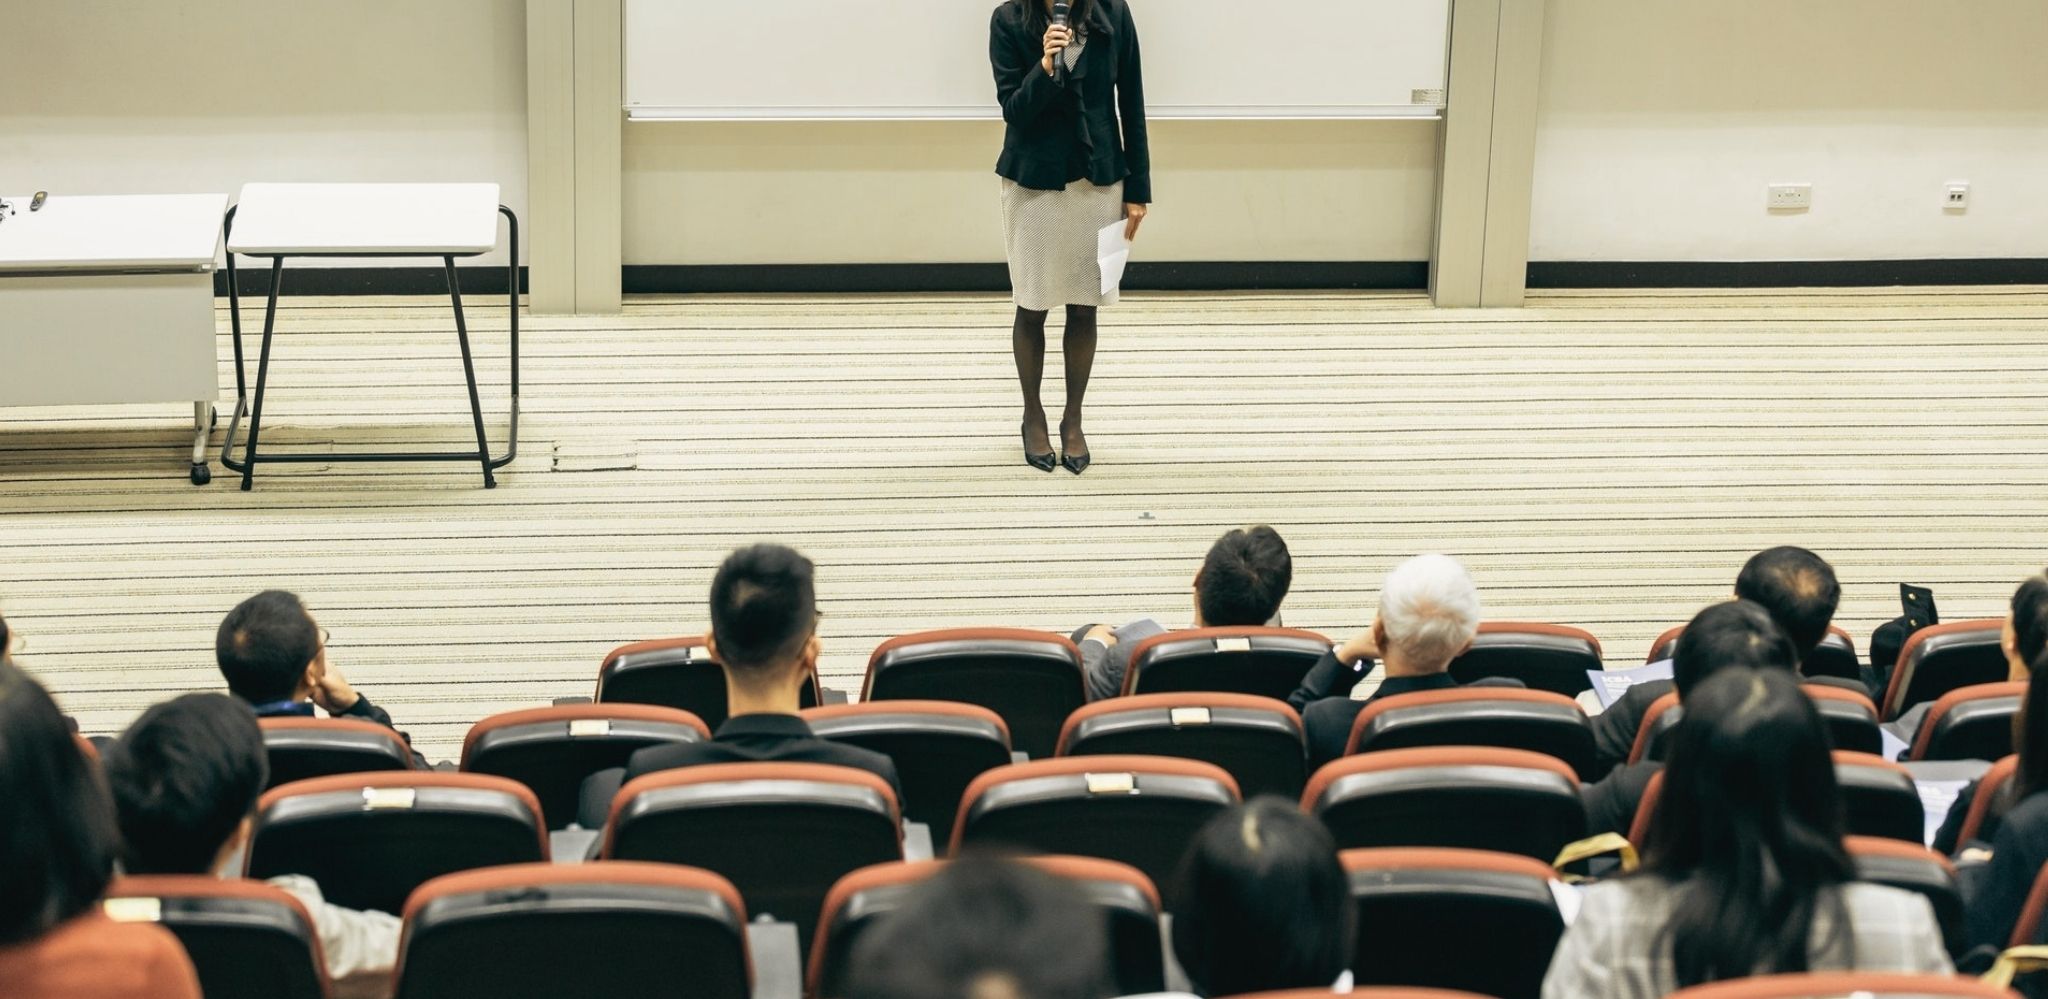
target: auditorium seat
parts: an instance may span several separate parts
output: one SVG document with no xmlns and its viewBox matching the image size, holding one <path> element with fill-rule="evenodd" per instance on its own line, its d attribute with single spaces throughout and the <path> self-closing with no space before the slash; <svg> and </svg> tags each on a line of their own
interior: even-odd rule
<svg viewBox="0 0 2048 999">
<path fill-rule="evenodd" d="M 1975 841 L 1992 839 L 1985 831 L 1989 823 L 2000 820 L 2010 805 L 2007 785 L 2017 777 L 2018 755 L 2009 755 L 1998 760 L 1981 776 L 1959 831 L 1957 842 L 1958 849 Z"/>
<path fill-rule="evenodd" d="M 1846 831 L 1853 835 L 1878 836 L 1919 844 L 1925 841 L 1925 811 L 1910 773 L 1901 765 L 1876 755 L 1837 750 L 1833 753 L 1836 775 L 1844 806 Z"/>
<path fill-rule="evenodd" d="M 1311 777 L 1302 799 L 1303 810 L 1323 820 L 1340 848 L 1432 846 L 1501 851 L 1551 862 L 1565 846 L 1584 837 L 1586 821 L 1576 773 L 1556 758 L 1523 750 L 1482 747 L 1432 747 L 1390 750 L 1344 757 L 1322 767 Z"/>
<path fill-rule="evenodd" d="M 1064 635 L 1019 629 L 967 628 L 924 632 L 891 638 L 876 648 L 870 657 L 862 701 L 895 700 L 942 700 L 981 705 L 1000 715 L 1008 726 L 1014 748 L 1035 759 L 1052 755 L 1063 720 L 1087 701 L 1078 645 Z"/>
<path fill-rule="evenodd" d="M 1491 621 L 1481 623 L 1470 649 L 1449 664 L 1449 673 L 1460 685 L 1487 678 L 1506 678 L 1520 681 L 1530 688 L 1572 697 L 1592 687 L 1587 672 L 1604 670 L 1603 649 L 1595 636 L 1581 629 L 1562 625 L 1521 622 Z"/>
<path fill-rule="evenodd" d="M 1906 641 L 1891 672 L 1882 706 L 1886 720 L 1895 720 L 1915 704 L 1935 700 L 1953 689 L 2008 680 L 2010 668 L 2002 647 L 2002 619 L 1981 619 L 1932 625 L 1912 634 Z"/>
<path fill-rule="evenodd" d="M 259 722 L 269 764 L 269 789 L 295 781 L 335 775 L 410 770 L 415 768 L 409 745 L 394 730 L 381 724 L 350 718 L 293 717 L 261 718 Z"/>
<path fill-rule="evenodd" d="M 258 881 L 224 879 L 208 875 L 152 875 L 117 878 L 107 890 L 103 910 L 116 921 L 159 923 L 177 937 L 194 964 L 205 999 L 323 999 L 329 993 L 318 931 L 311 917 L 294 895 Z"/>
<path fill-rule="evenodd" d="M 707 740 L 711 736 L 705 723 L 684 710 L 651 705 L 610 703 L 570 705 L 506 712 L 483 719 L 470 729 L 462 746 L 461 771 L 509 777 L 534 791 L 551 830 L 566 827 L 576 819 L 581 782 L 596 771 L 625 766 L 632 753 L 651 746 Z"/>
<path fill-rule="evenodd" d="M 1284 700 L 1300 686 L 1303 677 L 1332 646 L 1327 637 L 1308 630 L 1264 627 L 1214 627 L 1170 631 L 1141 640 L 1132 648 L 1123 691 L 1125 695 L 1185 692 L 1238 693 Z"/>
<path fill-rule="evenodd" d="M 1548 864 L 1523 856 L 1477 850 L 1437 848 L 1348 849 L 1339 854 L 1358 907 L 1358 945 L 1352 965 L 1360 985 L 1414 985 L 1459 989 L 1507 999 L 1535 999 L 1565 924 L 1551 886 L 1557 877 Z M 1484 960 L 1444 948 L 1449 940 L 1483 941 Z"/>
<path fill-rule="evenodd" d="M 966 791 L 954 829 L 951 852 L 956 855 L 965 846 L 1009 847 L 1032 853 L 1095 856 L 1130 864 L 1158 884 L 1171 883 L 1186 849 L 1200 827 L 1218 812 L 1240 802 L 1235 780 L 1219 766 L 1192 760 L 1152 756 L 1084 756 L 1035 761 L 1001 768 L 982 774 Z"/>
<path fill-rule="evenodd" d="M 1816 684 L 1802 684 L 1801 689 L 1813 703 L 1828 734 L 1833 748 L 1876 755 L 1882 749 L 1882 733 L 1877 720 L 1874 704 L 1865 695 L 1838 687 Z M 1646 711 L 1630 753 L 1629 763 L 1645 760 L 1661 762 L 1667 757 L 1669 735 L 1683 717 L 1677 694 L 1673 692 L 1659 697 Z"/>
<path fill-rule="evenodd" d="M 1823 972 L 1815 973 L 1763 976 L 1719 982 L 1685 988 L 1670 994 L 1669 999 L 1871 999 L 2017 999 L 2012 992 L 1972 978 L 1943 975 L 1866 972 Z"/>
<path fill-rule="evenodd" d="M 401 913 L 407 895 L 420 884 L 440 875 L 482 867 L 547 860 L 547 833 L 538 801 L 527 787 L 503 778 L 477 774 L 405 772 L 330 776 L 292 783 L 267 791 L 259 801 L 246 864 L 246 875 L 259 880 L 285 874 L 304 874 L 319 884 L 327 901 L 343 907 Z"/>
<path fill-rule="evenodd" d="M 2027 681 L 2006 681 L 1961 687 L 1947 692 L 1937 699 L 1921 723 L 1908 756 L 1909 760 L 1998 760 L 2014 752 L 2012 725 L 2020 710 L 2028 685 Z"/>
<path fill-rule="evenodd" d="M 1117 995 L 1134 995 L 1157 992 L 1164 988 L 1164 952 L 1160 926 L 1161 901 L 1152 881 L 1131 866 L 1094 857 L 1046 856 L 1021 858 L 1023 862 L 1070 881 L 1106 916 Z M 877 865 L 850 874 L 834 886 L 824 905 L 809 956 L 806 993 L 816 999 L 833 999 L 843 993 L 848 961 L 861 935 L 899 908 L 915 887 L 944 868 L 944 861 L 919 861 Z"/>
<path fill-rule="evenodd" d="M 899 804 L 887 781 L 864 770 L 811 763 L 731 763 L 692 766 L 645 775 L 627 782 L 615 796 L 603 842 L 602 859 L 651 861 L 705 868 L 726 877 L 737 887 L 754 917 L 765 915 L 796 924 L 802 941 L 808 943 L 827 892 L 837 880 L 855 869 L 903 858 Z"/>
<path fill-rule="evenodd" d="M 710 658 L 704 635 L 637 642 L 618 647 L 606 655 L 599 672 L 595 702 L 646 704 L 680 709 L 698 717 L 713 734 L 728 716 L 727 694 L 722 666 Z M 822 703 L 817 679 L 813 675 L 800 691 L 801 707 L 811 707 Z"/>
<path fill-rule="evenodd" d="M 440 999 L 457 996 L 487 996 L 493 999 L 553 999 L 565 996 L 636 996 L 685 995 L 707 999 L 750 999 L 752 974 L 746 938 L 747 913 L 739 894 L 727 880 L 709 871 L 671 865 L 617 862 L 593 865 L 519 865 L 447 875 L 422 885 L 405 905 L 401 956 L 396 975 L 396 999 Z"/>
<path fill-rule="evenodd" d="M 1845 838 L 1845 846 L 1856 864 L 1859 880 L 1911 891 L 1927 899 L 1942 930 L 1945 945 L 1952 956 L 1960 957 L 1967 948 L 1964 907 L 1954 868 L 1949 859 L 1917 843 L 1907 843 L 1888 838 L 1851 835 Z"/>
<path fill-rule="evenodd" d="M 1212 763 L 1232 774 L 1245 798 L 1270 793 L 1297 800 L 1305 783 L 1307 767 L 1303 732 L 1299 717 L 1286 702 L 1252 695 L 1221 693 L 1176 693 L 1123 696 L 1090 704 L 1071 715 L 1061 731 L 1058 756 L 1143 755 L 1179 757 Z"/>
<path fill-rule="evenodd" d="M 1550 691 L 1508 688 L 1470 687 L 1403 694 L 1373 699 L 1355 718 L 1346 748 L 1347 754 L 1433 746 L 1489 746 L 1537 752 L 1560 760 L 1580 775 L 1588 774 L 1595 761 L 1594 735 L 1582 707 L 1570 697 Z"/>
<path fill-rule="evenodd" d="M 1002 718 L 988 708 L 956 702 L 892 700 L 820 707 L 801 713 L 817 736 L 854 745 L 888 755 L 894 762 L 905 799 L 901 804 L 905 819 L 928 825 L 934 844 L 947 843 L 962 794 L 971 781 L 983 772 L 1013 762 L 1009 731 Z"/>
<path fill-rule="evenodd" d="M 1831 626 L 1819 645 L 1801 663 L 1801 674 L 1811 677 L 1832 677 L 1863 682 L 1862 665 L 1852 636 L 1841 627 Z M 1657 662 L 1671 658 L 1677 638 L 1683 633 L 1683 625 L 1667 629 L 1653 644 L 1645 662 Z"/>
<path fill-rule="evenodd" d="M 1849 835 L 1885 838 L 1915 844 L 1924 843 L 1925 813 L 1910 774 L 1903 766 L 1874 755 L 1836 750 L 1833 754 L 1835 772 L 1843 805 L 1846 831 Z M 1652 776 L 1643 795 L 1627 839 L 1638 847 L 1643 846 L 1665 783 L 1663 771 Z"/>
</svg>

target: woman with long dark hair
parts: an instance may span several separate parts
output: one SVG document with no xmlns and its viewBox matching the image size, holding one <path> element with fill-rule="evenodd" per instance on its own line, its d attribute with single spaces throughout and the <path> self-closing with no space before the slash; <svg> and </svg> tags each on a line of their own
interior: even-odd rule
<svg viewBox="0 0 2048 999">
<path fill-rule="evenodd" d="M 1127 0 L 1061 0 L 1067 24 L 1055 23 L 1055 0 L 1007 0 L 995 9 L 991 24 L 990 57 L 1006 131 L 996 171 L 1002 178 L 1002 215 L 1014 302 L 1013 351 L 1023 395 L 1022 443 L 1027 463 L 1048 473 L 1060 464 L 1076 475 L 1087 469 L 1091 457 L 1082 425 L 1082 406 L 1096 351 L 1098 307 L 1115 302 L 1115 294 L 1102 292 L 1098 262 L 1097 232 L 1122 219 L 1127 239 L 1134 238 L 1151 199 L 1150 167 L 1138 35 Z M 1039 390 L 1044 364 L 1046 319 L 1051 308 L 1065 306 L 1064 355 L 1066 392 L 1057 463 Z"/>
<path fill-rule="evenodd" d="M 2019 759 L 2017 779 L 2007 784 L 1984 815 L 1977 836 L 1985 843 L 1996 836 L 2006 812 L 2021 800 L 2048 787 L 2048 707 L 2036 710 L 2035 701 L 2048 696 L 2048 690 L 2029 679 L 2039 677 L 2041 663 L 2048 660 L 2048 571 L 2028 577 L 2015 590 L 2002 631 L 2001 646 L 2009 665 L 2009 680 L 2031 682 L 2019 713 L 2014 717 L 2012 746 Z M 1943 854 L 1959 854 L 1974 844 L 1960 842 L 1962 827 L 1974 804 L 1979 785 L 1973 781 L 1958 797 L 1930 845 Z"/>
<path fill-rule="evenodd" d="M 111 878 L 121 843 L 109 791 L 54 702 L 37 682 L 9 663 L 0 662 L 0 995 L 12 999 L 94 999 L 141 996 L 157 999 L 201 999 L 195 971 L 176 939 L 158 925 L 114 923 L 99 911 L 99 902 Z"/>
<path fill-rule="evenodd" d="M 1933 911 L 1924 899 L 1908 892 L 1854 881 L 1855 869 L 1843 846 L 1843 815 L 1825 728 L 1794 675 L 1784 670 L 1731 669 L 1716 673 L 1689 695 L 1684 717 L 1674 732 L 1663 787 L 1637 873 L 1588 889 L 1579 915 L 1561 941 L 1543 986 L 1544 999 L 1655 999 L 1682 987 L 1765 974 L 1829 970 L 1944 972 L 1952 970 Z"/>
<path fill-rule="evenodd" d="M 2014 722 L 2014 745 L 2019 760 L 2013 778 L 2006 786 L 2004 809 L 1994 808 L 1984 821 L 1990 844 L 1990 861 L 1983 877 L 1966 882 L 1971 888 L 1966 906 L 1971 946 L 2005 949 L 2032 886 L 2048 859 L 2048 792 L 2048 749 L 2048 648 L 2034 658 L 2022 707 Z M 1956 822 L 1953 811 L 1944 833 Z M 1970 847 L 1968 853 L 1975 856 L 1980 851 Z"/>
</svg>

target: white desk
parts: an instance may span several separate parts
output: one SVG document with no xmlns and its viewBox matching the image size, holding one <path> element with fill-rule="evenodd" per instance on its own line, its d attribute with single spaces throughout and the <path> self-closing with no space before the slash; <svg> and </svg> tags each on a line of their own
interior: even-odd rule
<svg viewBox="0 0 2048 999">
<path fill-rule="evenodd" d="M 519 409 L 518 272 L 517 216 L 500 204 L 497 183 L 356 184 L 252 183 L 243 187 L 238 203 L 228 214 L 227 269 L 239 400 L 223 446 L 222 465 L 243 475 L 242 489 L 251 489 L 257 462 L 303 462 L 478 461 L 486 489 L 496 486 L 493 472 L 516 458 Z M 284 260 L 291 257 L 402 257 L 442 257 L 462 356 L 477 444 L 474 452 L 419 452 L 258 455 L 258 445 Z M 481 255 L 496 247 L 498 216 L 507 219 L 510 247 L 508 267 L 511 406 L 506 454 L 493 458 L 488 445 L 454 258 Z M 236 255 L 271 258 L 270 282 L 253 400 L 245 385 Z M 240 460 L 232 455 L 243 416 L 249 419 L 248 441 Z"/>
<path fill-rule="evenodd" d="M 219 392 L 212 282 L 227 195 L 54 196 L 32 213 L 29 196 L 6 196 L 14 211 L 0 222 L 0 353 L 0 405 L 24 406 L 185 402 L 193 406 L 194 438 L 190 475 L 196 485 L 210 481 L 206 445 Z"/>
</svg>

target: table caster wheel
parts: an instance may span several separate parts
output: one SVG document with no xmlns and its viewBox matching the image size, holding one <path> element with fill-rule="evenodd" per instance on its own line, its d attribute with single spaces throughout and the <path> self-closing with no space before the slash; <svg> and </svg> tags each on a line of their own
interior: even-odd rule
<svg viewBox="0 0 2048 999">
<path fill-rule="evenodd" d="M 211 480 L 210 465 L 196 463 L 191 466 L 190 479 L 194 486 L 206 486 Z"/>
</svg>

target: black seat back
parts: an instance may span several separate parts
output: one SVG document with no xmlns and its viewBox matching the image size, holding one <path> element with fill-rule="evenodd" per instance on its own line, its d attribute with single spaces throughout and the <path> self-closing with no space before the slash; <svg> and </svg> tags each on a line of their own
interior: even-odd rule
<svg viewBox="0 0 2048 999">
<path fill-rule="evenodd" d="M 463 742 L 462 771 L 500 776 L 520 782 L 535 792 L 551 830 L 566 827 L 576 820 L 582 781 L 602 769 L 625 766 L 633 752 L 652 746 L 708 740 L 707 726 L 694 716 L 678 709 L 638 704 L 586 704 L 514 711 L 486 718 L 473 726 Z"/>
<path fill-rule="evenodd" d="M 1052 755 L 1063 720 L 1087 701 L 1078 647 L 1065 636 L 1017 629 L 979 628 L 927 632 L 901 636 L 882 643 L 871 655 L 863 700 L 941 700 L 981 705 L 1001 715 L 1009 729 L 1013 748 L 1037 759 Z"/>
<path fill-rule="evenodd" d="M 905 820 L 927 824 L 935 844 L 948 842 L 961 798 L 969 784 L 983 772 L 1012 763 L 1009 731 L 1000 716 L 981 706 L 943 701 L 874 701 L 857 704 L 827 706 L 806 711 L 803 716 L 816 736 L 854 745 L 887 755 L 894 762 L 904 795 L 903 810 Z"/>
<path fill-rule="evenodd" d="M 1328 639 L 1317 633 L 1293 629 L 1262 627 L 1227 627 L 1172 631 L 1142 640 L 1132 650 L 1123 693 L 1128 694 L 1203 692 L 1239 693 L 1284 701 L 1331 646 Z"/>
<path fill-rule="evenodd" d="M 1298 800 L 1306 780 L 1306 755 L 1300 719 L 1285 702 L 1239 694 L 1188 693 L 1128 696 L 1099 701 L 1076 712 L 1063 728 L 1058 753 L 1063 756 L 1132 755 L 1169 756 L 1211 762 L 1231 774 L 1246 799 L 1268 793 Z"/>
<path fill-rule="evenodd" d="M 325 999 L 327 992 L 318 929 L 296 898 L 277 888 L 262 883 L 192 875 L 154 875 L 118 879 L 109 889 L 103 908 L 116 921 L 157 922 L 175 935 L 191 959 L 206 999 Z"/>
<path fill-rule="evenodd" d="M 1345 757 L 1324 766 L 1312 776 L 1303 796 L 1303 809 L 1323 820 L 1341 849 L 1394 846 L 1444 846 L 1512 853 L 1549 863 L 1567 845 L 1585 836 L 1586 819 L 1576 774 L 1558 759 L 1526 751 L 1477 747 L 1442 747 L 1394 750 Z"/>
<path fill-rule="evenodd" d="M 1461 685 L 1493 677 L 1520 680 L 1526 687 L 1572 697 L 1592 687 L 1587 671 L 1600 671 L 1605 667 L 1600 643 L 1588 632 L 1567 626 L 1519 622 L 1482 622 L 1471 648 L 1450 663 L 1449 672 Z"/>
<path fill-rule="evenodd" d="M 1389 848 L 1344 851 L 1342 857 L 1359 910 L 1357 953 L 1352 963 L 1359 985 L 1413 986 L 1452 989 L 1505 999 L 1535 999 L 1565 926 L 1550 885 L 1554 877 L 1545 864 L 1525 857 L 1467 850 Z M 1485 941 L 1486 957 L 1478 961 L 1442 946 L 1445 940 Z"/>
</svg>

